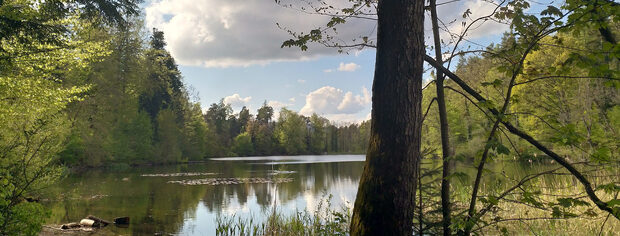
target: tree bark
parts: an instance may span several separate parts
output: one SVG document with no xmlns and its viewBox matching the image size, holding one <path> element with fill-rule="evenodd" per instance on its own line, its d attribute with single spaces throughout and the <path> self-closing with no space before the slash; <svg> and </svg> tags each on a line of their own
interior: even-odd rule
<svg viewBox="0 0 620 236">
<path fill-rule="evenodd" d="M 449 177 L 450 171 L 450 158 L 452 155 L 452 150 L 450 146 L 449 133 L 449 125 L 447 119 L 447 115 L 444 90 L 443 84 L 444 80 L 444 75 L 442 71 L 437 70 L 436 87 L 437 102 L 439 115 L 442 150 L 442 157 L 443 161 L 442 166 L 441 195 L 442 215 L 443 235 L 451 235 L 450 225 L 451 221 L 450 194 L 450 182 Z M 443 60 L 441 50 L 441 43 L 439 35 L 437 11 L 436 10 L 436 0 L 430 0 L 430 6 L 432 26 L 434 41 L 435 56 L 438 64 L 443 64 Z"/>
<path fill-rule="evenodd" d="M 422 113 L 421 109 L 422 91 L 423 57 L 425 52 L 423 35 L 424 19 L 424 0 L 407 1 L 403 0 L 378 1 L 378 28 L 375 72 L 373 85 L 371 133 L 364 170 L 361 177 L 353 213 L 351 227 L 351 235 L 412 235 L 416 188 L 419 172 Z"/>
</svg>

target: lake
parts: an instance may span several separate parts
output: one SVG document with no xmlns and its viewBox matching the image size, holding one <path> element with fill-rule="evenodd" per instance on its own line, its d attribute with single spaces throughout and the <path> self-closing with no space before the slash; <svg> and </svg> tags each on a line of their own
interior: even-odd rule
<svg viewBox="0 0 620 236">
<path fill-rule="evenodd" d="M 215 158 L 205 162 L 187 164 L 133 167 L 120 170 L 91 169 L 80 173 L 73 173 L 59 183 L 45 190 L 49 197 L 42 202 L 53 211 L 46 224 L 59 224 L 78 221 L 88 215 L 94 215 L 106 219 L 124 216 L 131 217 L 131 224 L 126 228 L 109 226 L 97 231 L 98 235 L 215 235 L 216 219 L 235 217 L 252 218 L 256 223 L 264 222 L 266 217 L 274 207 L 285 216 L 304 210 L 313 211 L 331 195 L 331 207 L 338 210 L 343 207 L 352 208 L 363 167 L 365 155 L 323 155 L 319 156 L 286 156 Z M 485 176 L 480 187 L 480 197 L 489 194 L 497 195 L 513 185 L 523 177 L 558 167 L 557 163 L 535 163 L 501 160 L 487 164 Z M 519 223 L 506 225 L 510 231 L 522 233 L 526 230 L 535 230 L 549 234 L 567 234 L 572 231 L 584 234 L 598 233 L 605 216 L 601 214 L 591 219 L 577 218 L 565 221 L 534 221 L 526 226 Z M 583 191 L 579 182 L 569 175 L 543 175 L 529 183 L 542 191 L 541 201 L 554 202 L 557 197 L 572 196 Z M 468 202 L 475 173 L 472 163 L 459 163 L 454 170 L 465 174 L 454 178 L 451 191 L 453 200 L 460 203 L 458 212 L 463 210 L 463 203 Z M 518 217 L 547 216 L 551 213 L 505 201 L 498 206 L 506 211 L 490 213 L 488 217 Z M 619 175 L 618 169 L 612 167 L 603 172 L 589 172 L 591 182 L 600 184 L 612 182 Z M 422 166 L 426 171 L 440 168 L 440 160 L 424 160 Z M 605 226 L 608 233 L 620 230 L 619 222 L 611 221 Z M 439 190 L 439 178 L 424 178 L 423 183 L 430 183 L 434 189 Z M 604 200 L 609 200 L 612 196 L 599 191 Z M 517 193 L 513 199 L 521 198 Z M 595 177 L 602 175 L 609 177 Z"/>
<path fill-rule="evenodd" d="M 90 214 L 106 219 L 111 219 L 122 216 L 130 216 L 131 222 L 128 228 L 109 226 L 98 232 L 98 234 L 151 235 L 156 234 L 215 235 L 216 218 L 224 216 L 251 217 L 261 221 L 274 206 L 283 213 L 287 214 L 306 209 L 313 210 L 330 195 L 332 207 L 337 208 L 343 206 L 352 207 L 366 156 L 360 155 L 323 155 L 321 156 L 282 156 L 260 157 L 215 158 L 205 162 L 189 164 L 133 167 L 123 170 L 104 170 L 94 169 L 72 174 L 56 185 L 46 190 L 50 197 L 44 202 L 53 212 L 47 224 L 59 224 L 78 221 Z M 220 179 L 223 178 L 242 178 L 246 183 L 234 183 L 211 185 L 212 181 L 202 185 L 183 185 L 181 181 L 201 179 Z M 258 183 L 271 178 L 291 179 L 291 182 L 273 183 Z"/>
</svg>

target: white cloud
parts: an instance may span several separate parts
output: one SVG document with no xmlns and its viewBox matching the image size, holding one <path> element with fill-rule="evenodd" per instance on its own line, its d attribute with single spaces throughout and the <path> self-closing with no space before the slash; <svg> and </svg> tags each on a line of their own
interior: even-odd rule
<svg viewBox="0 0 620 236">
<path fill-rule="evenodd" d="M 231 106 L 236 108 L 244 106 L 248 103 L 249 103 L 252 98 L 251 96 L 246 97 L 244 98 L 242 97 L 238 94 L 234 94 L 224 98 L 224 103 L 226 104 L 230 104 Z"/>
<path fill-rule="evenodd" d="M 278 61 L 285 61 L 308 60 L 324 55 L 334 55 L 338 54 L 337 50 L 313 44 L 309 45 L 309 49 L 303 53 L 299 48 L 280 48 L 283 41 L 292 38 L 287 32 L 278 28 L 275 23 L 299 32 L 307 32 L 311 29 L 325 24 L 331 18 L 314 15 L 303 14 L 298 11 L 280 6 L 271 1 L 257 0 L 153 0 L 145 7 L 146 24 L 149 28 L 156 27 L 164 32 L 168 44 L 167 48 L 181 65 L 191 65 L 211 67 L 224 67 L 235 66 L 264 65 Z M 337 35 L 345 39 L 355 38 L 361 32 L 369 32 L 375 27 L 375 22 L 352 19 L 347 21 L 347 27 L 342 27 Z M 295 5 L 301 4 L 296 1 Z"/>
<path fill-rule="evenodd" d="M 360 68 L 361 66 L 354 63 L 353 62 L 345 64 L 345 63 L 342 62 L 339 64 L 338 71 L 341 71 L 352 72 Z"/>
<path fill-rule="evenodd" d="M 282 42 L 292 37 L 287 32 L 278 28 L 276 23 L 297 32 L 307 32 L 311 29 L 325 25 L 330 19 L 324 16 L 304 14 L 296 10 L 279 6 L 272 1 L 254 0 L 151 0 L 145 8 L 146 24 L 149 28 L 154 27 L 164 31 L 168 44 L 167 48 L 181 65 L 193 65 L 211 67 L 219 67 L 263 65 L 279 61 L 293 61 L 314 59 L 324 55 L 337 55 L 337 50 L 309 43 L 309 49 L 303 52 L 297 48 L 280 48 Z M 462 13 L 471 8 L 471 19 L 490 14 L 498 0 L 470 0 L 456 2 L 438 7 L 439 16 L 451 32 L 458 33 L 462 30 L 462 21 L 470 22 L 470 19 L 462 19 Z M 371 20 L 348 19 L 345 27 L 338 27 L 337 39 L 346 41 L 367 34 L 371 38 L 375 38 L 376 22 Z M 508 25 L 487 21 L 473 27 L 467 37 L 472 39 L 501 33 L 508 29 Z M 350 3 L 328 0 L 328 5 L 342 6 Z M 282 0 L 282 5 L 291 2 L 294 6 L 303 6 L 302 2 Z M 426 33 L 430 32 L 430 21 L 426 21 Z M 441 37 L 447 42 L 449 38 L 445 34 Z M 356 57 L 361 51 L 354 50 Z M 324 70 L 324 72 L 333 71 L 333 69 Z"/>
<path fill-rule="evenodd" d="M 356 114 L 327 114 L 329 115 L 324 115 L 324 117 L 331 121 L 336 125 L 347 125 L 355 123 L 360 123 L 366 120 L 362 118 L 361 118 Z"/>
<path fill-rule="evenodd" d="M 278 120 L 280 111 L 282 108 L 288 108 L 286 107 L 290 106 L 294 104 L 289 104 L 282 102 L 274 100 L 268 102 L 267 105 L 273 108 L 274 114 L 274 119 Z"/>
<path fill-rule="evenodd" d="M 313 112 L 321 115 L 354 114 L 364 110 L 371 101 L 370 92 L 364 87 L 362 90 L 362 95 L 355 95 L 351 92 L 345 92 L 339 89 L 330 86 L 326 86 L 309 93 L 306 97 L 306 103 L 300 111 L 301 114 L 306 115 L 311 115 Z"/>
<path fill-rule="evenodd" d="M 274 101 L 269 101 L 267 104 L 273 108 L 275 112 L 280 112 L 278 111 L 282 108 L 285 108 L 293 104 L 290 104 L 278 101 L 272 100 Z"/>
<path fill-rule="evenodd" d="M 461 22 L 466 22 L 467 26 L 474 20 L 478 18 L 490 15 L 500 2 L 492 0 L 471 0 L 457 6 L 453 5 L 452 7 L 438 7 L 438 14 L 443 22 L 452 22 L 448 27 L 449 31 L 456 34 L 461 34 L 465 28 Z M 470 27 L 466 36 L 470 40 L 487 36 L 500 34 L 509 29 L 508 25 L 489 20 L 490 21 L 479 21 Z M 468 18 L 463 18 L 462 14 L 469 9 L 471 13 Z M 442 33 L 441 39 L 445 39 L 449 38 L 448 33 Z M 427 29 L 430 29 L 430 21 L 427 24 Z"/>
<path fill-rule="evenodd" d="M 295 103 L 296 99 L 295 97 L 291 97 L 290 99 L 289 97 L 289 102 L 294 103 Z"/>
<path fill-rule="evenodd" d="M 300 79 L 296 81 L 299 82 L 297 83 L 303 84 L 307 81 L 305 80 Z"/>
<path fill-rule="evenodd" d="M 334 71 L 331 69 L 326 69 L 322 71 L 325 73 L 330 73 Z"/>
</svg>

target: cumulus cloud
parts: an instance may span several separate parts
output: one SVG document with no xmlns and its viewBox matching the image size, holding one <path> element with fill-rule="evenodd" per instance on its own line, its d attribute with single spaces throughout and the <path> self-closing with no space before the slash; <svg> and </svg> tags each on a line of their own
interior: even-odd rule
<svg viewBox="0 0 620 236">
<path fill-rule="evenodd" d="M 283 108 L 286 108 L 293 105 L 293 104 L 286 103 L 274 100 L 268 102 L 267 105 L 273 108 L 274 114 L 274 119 L 278 119 L 279 117 L 280 110 Z"/>
<path fill-rule="evenodd" d="M 308 51 L 303 52 L 297 48 L 280 48 L 282 42 L 292 37 L 287 32 L 278 28 L 276 23 L 298 32 L 307 32 L 328 22 L 330 18 L 317 15 L 303 14 L 296 10 L 279 6 L 272 1 L 254 0 L 151 0 L 145 8 L 146 26 L 158 28 L 164 32 L 168 44 L 167 48 L 181 65 L 192 65 L 212 67 L 263 65 L 278 61 L 310 60 L 325 55 L 337 55 L 337 50 L 310 43 Z M 462 13 L 471 8 L 471 19 L 489 14 L 494 9 L 497 2 L 492 3 L 487 0 L 468 0 L 438 7 L 439 15 L 443 22 L 454 22 L 447 27 L 454 33 L 459 33 L 462 28 L 461 22 L 471 20 L 462 18 Z M 376 22 L 370 20 L 348 19 L 345 27 L 339 27 L 337 38 L 346 41 L 370 33 L 369 38 L 375 38 Z M 508 29 L 506 25 L 488 21 L 473 27 L 467 38 L 471 39 L 500 33 Z M 337 6 L 349 3 L 328 0 L 328 4 Z M 298 7 L 304 3 L 290 1 Z M 430 24 L 427 20 L 427 31 L 430 31 Z M 441 37 L 447 40 L 447 34 Z M 283 5 L 290 2 L 283 0 Z M 360 51 L 353 51 L 357 56 Z"/>
<path fill-rule="evenodd" d="M 305 80 L 300 79 L 296 81 L 301 84 L 302 84 L 306 82 L 306 80 Z"/>
<path fill-rule="evenodd" d="M 330 86 L 326 86 L 309 93 L 306 97 L 306 102 L 300 111 L 301 114 L 306 115 L 311 115 L 312 113 L 316 113 L 322 115 L 350 114 L 354 114 L 359 112 L 365 108 L 370 104 L 371 100 L 370 92 L 364 87 L 361 95 L 355 95 L 351 92 L 345 92 L 339 89 Z"/>
<path fill-rule="evenodd" d="M 225 104 L 229 104 L 234 107 L 240 107 L 244 106 L 249 103 L 252 98 L 251 96 L 246 97 L 244 98 L 242 97 L 238 94 L 234 94 L 224 98 L 224 102 Z"/>
<path fill-rule="evenodd" d="M 341 62 L 339 65 L 338 70 L 339 71 L 353 72 L 354 71 L 360 68 L 361 66 L 354 63 L 353 62 L 344 64 L 346 63 Z"/>
<path fill-rule="evenodd" d="M 274 100 L 273 101 L 269 101 L 267 104 L 273 108 L 276 112 L 280 111 L 280 109 L 288 107 L 289 106 L 293 104 L 290 104 Z"/>
<path fill-rule="evenodd" d="M 190 65 L 212 67 L 247 66 L 256 64 L 263 65 L 277 61 L 307 60 L 323 55 L 337 55 L 337 50 L 316 45 L 310 45 L 307 51 L 303 52 L 297 48 L 280 48 L 282 42 L 292 37 L 287 32 L 278 28 L 276 22 L 288 28 L 302 32 L 307 32 L 311 29 L 325 24 L 331 18 L 312 15 L 302 15 L 299 11 L 279 6 L 272 1 L 256 0 L 153 0 L 145 8 L 147 26 L 158 28 L 164 32 L 168 44 L 167 48 L 181 65 Z M 370 32 L 374 26 L 374 22 L 353 19 L 348 21 L 348 27 L 343 27 L 339 32 L 339 37 L 346 39 L 354 38 L 361 32 Z"/>
<path fill-rule="evenodd" d="M 331 69 L 326 69 L 322 71 L 325 73 L 330 73 L 334 71 Z"/>
</svg>

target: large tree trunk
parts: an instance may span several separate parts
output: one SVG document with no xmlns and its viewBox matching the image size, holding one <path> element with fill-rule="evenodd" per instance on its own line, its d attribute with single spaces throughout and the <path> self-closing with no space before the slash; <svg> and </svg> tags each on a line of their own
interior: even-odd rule
<svg viewBox="0 0 620 236">
<path fill-rule="evenodd" d="M 416 188 L 420 159 L 422 82 L 424 49 L 423 25 L 424 17 L 423 12 L 424 0 L 392 0 L 390 1 L 378 1 L 378 28 L 375 72 L 373 86 L 371 133 L 364 171 L 361 178 L 353 213 L 351 228 L 351 235 L 412 235 Z"/>
</svg>

